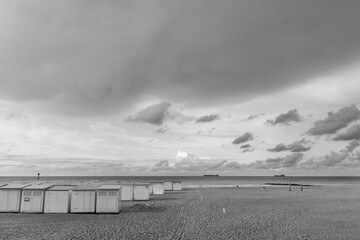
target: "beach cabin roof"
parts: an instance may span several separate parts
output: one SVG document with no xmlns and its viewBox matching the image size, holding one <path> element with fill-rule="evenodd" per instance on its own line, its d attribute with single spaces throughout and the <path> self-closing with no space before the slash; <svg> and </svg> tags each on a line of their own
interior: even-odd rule
<svg viewBox="0 0 360 240">
<path fill-rule="evenodd" d="M 88 185 L 77 185 L 79 186 L 75 186 L 72 190 L 73 191 L 90 191 L 95 190 L 100 186 Z"/>
<path fill-rule="evenodd" d="M 133 183 L 121 183 L 122 186 L 133 186 L 135 184 Z"/>
<path fill-rule="evenodd" d="M 51 191 L 66 191 L 70 190 L 76 186 L 73 185 L 57 185 L 53 186 L 46 190 Z"/>
<path fill-rule="evenodd" d="M 117 190 L 121 189 L 121 185 L 102 185 L 97 188 L 99 190 Z"/>
<path fill-rule="evenodd" d="M 135 186 L 149 186 L 152 184 L 148 183 L 134 183 Z"/>
<path fill-rule="evenodd" d="M 182 183 L 182 181 L 178 180 L 175 180 L 171 182 L 175 183 Z"/>
<path fill-rule="evenodd" d="M 15 184 L 8 184 L 4 186 L 0 187 L 2 189 L 21 189 L 30 185 L 31 184 L 21 184 L 17 183 Z"/>
<path fill-rule="evenodd" d="M 32 184 L 34 185 L 27 186 L 22 189 L 26 190 L 45 190 L 53 186 L 52 184 Z"/>
<path fill-rule="evenodd" d="M 30 181 L 30 183 L 39 185 L 42 184 L 49 184 L 48 181 Z M 29 181 L 24 181 L 24 183 L 29 183 Z"/>
<path fill-rule="evenodd" d="M 151 184 L 164 184 L 164 181 L 153 181 L 151 182 L 149 183 Z"/>
</svg>

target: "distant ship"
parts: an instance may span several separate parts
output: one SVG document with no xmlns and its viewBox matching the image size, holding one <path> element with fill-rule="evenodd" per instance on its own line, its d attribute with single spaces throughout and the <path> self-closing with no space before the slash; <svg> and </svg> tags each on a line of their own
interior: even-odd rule
<svg viewBox="0 0 360 240">
<path fill-rule="evenodd" d="M 202 176 L 207 177 L 219 177 L 219 175 L 217 174 L 212 174 L 214 175 L 209 174 L 205 174 Z"/>
<path fill-rule="evenodd" d="M 274 175 L 274 177 L 285 177 L 285 175 L 283 174 L 279 174 L 281 175 Z"/>
</svg>

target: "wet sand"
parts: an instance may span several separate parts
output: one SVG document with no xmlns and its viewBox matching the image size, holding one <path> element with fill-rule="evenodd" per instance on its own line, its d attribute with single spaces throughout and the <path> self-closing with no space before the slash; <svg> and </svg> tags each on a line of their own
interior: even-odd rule
<svg viewBox="0 0 360 240">
<path fill-rule="evenodd" d="M 0 213 L 0 239 L 359 239 L 360 233 L 360 187 L 310 187 L 301 192 L 299 187 L 294 187 L 290 193 L 287 187 L 268 187 L 264 190 L 257 187 L 250 188 L 207 188 L 191 189 L 175 192 L 168 192 L 164 195 L 151 196 L 151 201 L 122 202 L 122 211 L 118 214 L 38 214 Z"/>
</svg>

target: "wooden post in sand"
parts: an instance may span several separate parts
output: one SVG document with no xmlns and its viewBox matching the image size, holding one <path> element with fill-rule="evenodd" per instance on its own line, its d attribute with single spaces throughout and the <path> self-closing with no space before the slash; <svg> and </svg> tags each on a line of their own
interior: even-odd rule
<svg viewBox="0 0 360 240">
<path fill-rule="evenodd" d="M 223 206 L 223 214 L 227 213 L 226 212 L 225 208 Z"/>
<path fill-rule="evenodd" d="M 301 180 L 301 191 L 303 191 L 303 187 L 302 182 Z"/>
<path fill-rule="evenodd" d="M 291 191 L 291 180 L 289 180 L 289 191 Z"/>
</svg>

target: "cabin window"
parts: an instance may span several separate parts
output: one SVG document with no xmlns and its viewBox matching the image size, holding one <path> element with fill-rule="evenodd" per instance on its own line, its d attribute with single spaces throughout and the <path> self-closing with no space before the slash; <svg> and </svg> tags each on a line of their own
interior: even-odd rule
<svg viewBox="0 0 360 240">
<path fill-rule="evenodd" d="M 106 196 L 106 191 L 99 191 L 98 195 L 101 196 Z"/>
<path fill-rule="evenodd" d="M 42 196 L 41 191 L 33 191 L 33 196 L 41 196 L 41 194 Z"/>
<path fill-rule="evenodd" d="M 31 191 L 24 191 L 23 194 L 23 196 L 27 196 L 25 197 L 31 196 Z"/>
<path fill-rule="evenodd" d="M 117 192 L 113 191 L 109 191 L 108 194 L 108 196 L 117 196 Z"/>
</svg>

